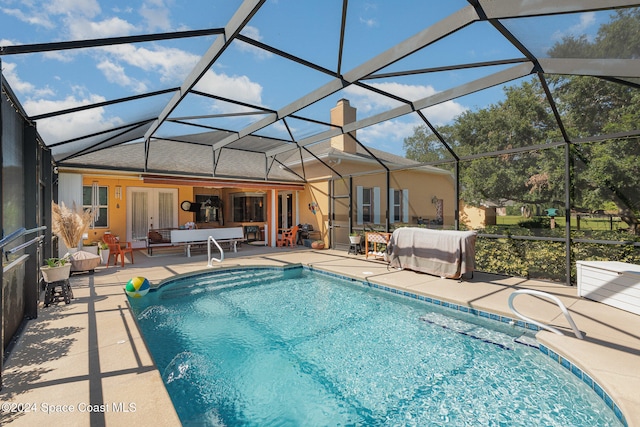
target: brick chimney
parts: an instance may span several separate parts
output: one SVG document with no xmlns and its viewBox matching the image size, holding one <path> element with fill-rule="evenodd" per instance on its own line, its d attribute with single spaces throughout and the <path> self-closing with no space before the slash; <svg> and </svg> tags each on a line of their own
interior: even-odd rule
<svg viewBox="0 0 640 427">
<path fill-rule="evenodd" d="M 335 107 L 331 109 L 331 123 L 335 125 L 342 126 L 356 121 L 356 108 L 352 107 L 347 99 L 340 99 Z M 357 144 L 351 135 L 355 136 L 355 131 L 348 134 L 344 134 L 331 138 L 331 147 L 347 153 L 356 154 Z"/>
</svg>

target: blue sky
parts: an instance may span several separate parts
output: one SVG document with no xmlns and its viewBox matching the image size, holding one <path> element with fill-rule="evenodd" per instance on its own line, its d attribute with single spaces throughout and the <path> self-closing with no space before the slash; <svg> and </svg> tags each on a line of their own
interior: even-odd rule
<svg viewBox="0 0 640 427">
<path fill-rule="evenodd" d="M 3 73 L 29 115 L 33 115 L 178 86 L 216 36 L 198 38 L 35 54 L 1 56 Z M 135 1 L 59 0 L 0 0 L 0 46 L 75 40 L 222 27 L 242 3 L 238 0 L 157 0 Z M 273 109 L 281 108 L 330 80 L 328 76 L 240 42 L 234 41 L 196 87 L 202 91 Z M 245 35 L 332 70 L 337 67 L 342 0 L 268 0 L 243 31 Z M 353 0 L 349 2 L 342 71 L 346 72 L 469 4 L 463 0 L 422 0 L 394 2 L 381 0 Z M 522 57 L 489 23 L 478 22 L 389 67 L 388 72 Z M 165 95 L 124 106 L 107 107 L 41 121 L 37 126 L 47 144 L 154 115 L 169 99 Z M 593 37 L 598 25 L 607 19 L 608 13 L 585 13 L 505 22 L 509 30 L 532 41 L 527 47 L 535 53 L 542 53 L 564 36 L 584 34 Z M 457 86 L 501 69 L 495 67 L 368 81 L 371 85 L 407 99 L 414 100 Z M 330 110 L 340 98 L 347 98 L 358 110 L 359 119 L 399 106 L 398 102 L 363 89 L 351 86 L 300 111 L 300 115 L 328 121 Z M 420 122 L 414 114 L 361 129 L 357 136 L 364 144 L 402 155 L 402 142 Z M 424 112 L 435 125 L 445 124 L 466 110 L 480 108 L 499 101 L 503 97 L 500 87 L 431 107 Z M 193 101 L 180 107 L 173 115 L 190 116 L 229 112 L 238 108 L 208 98 L 192 96 Z M 238 119 L 216 119 L 215 125 L 234 129 L 257 118 L 246 116 Z M 319 130 L 297 122 L 294 135 L 301 137 Z M 261 133 L 273 136 L 285 136 L 284 126 L 274 125 Z M 168 125 L 165 132 L 174 132 Z"/>
</svg>

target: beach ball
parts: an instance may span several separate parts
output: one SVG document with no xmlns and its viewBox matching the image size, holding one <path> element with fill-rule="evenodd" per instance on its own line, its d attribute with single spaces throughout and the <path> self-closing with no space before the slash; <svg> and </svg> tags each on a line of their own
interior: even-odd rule
<svg viewBox="0 0 640 427">
<path fill-rule="evenodd" d="M 142 297 L 146 295 L 150 289 L 150 283 L 146 278 L 142 277 L 132 277 L 128 282 L 125 288 L 125 292 L 132 298 L 138 298 Z"/>
</svg>

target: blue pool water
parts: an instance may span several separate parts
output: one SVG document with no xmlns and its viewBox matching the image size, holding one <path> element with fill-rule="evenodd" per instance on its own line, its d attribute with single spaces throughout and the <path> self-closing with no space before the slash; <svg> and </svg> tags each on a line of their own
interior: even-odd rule
<svg viewBox="0 0 640 427">
<path fill-rule="evenodd" d="M 613 411 L 579 379 L 534 348 L 517 343 L 524 331 L 518 328 L 417 301 L 300 268 L 283 270 L 269 269 L 228 270 L 192 278 L 179 279 L 139 299 L 130 300 L 144 336 L 184 426 L 347 426 L 351 425 L 444 426 L 621 426 Z"/>
</svg>

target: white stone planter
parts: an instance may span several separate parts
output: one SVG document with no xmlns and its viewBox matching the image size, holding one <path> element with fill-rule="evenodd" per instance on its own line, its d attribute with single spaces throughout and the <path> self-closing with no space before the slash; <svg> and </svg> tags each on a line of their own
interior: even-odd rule
<svg viewBox="0 0 640 427">
<path fill-rule="evenodd" d="M 95 255 L 99 255 L 98 254 L 99 247 L 96 245 L 89 245 L 87 246 L 83 246 L 82 250 L 93 254 Z"/>
<path fill-rule="evenodd" d="M 361 241 L 361 236 L 359 235 L 357 236 L 349 236 L 350 242 L 352 244 L 359 244 Z"/>
<path fill-rule="evenodd" d="M 102 264 L 106 265 L 108 263 L 110 254 L 110 250 L 108 249 L 102 249 L 101 248 L 99 256 L 100 254 Z"/>
<path fill-rule="evenodd" d="M 71 263 L 68 263 L 63 266 L 53 267 L 45 266 L 41 266 L 40 269 L 43 275 L 45 282 L 51 283 L 68 279 L 70 275 Z"/>
</svg>

